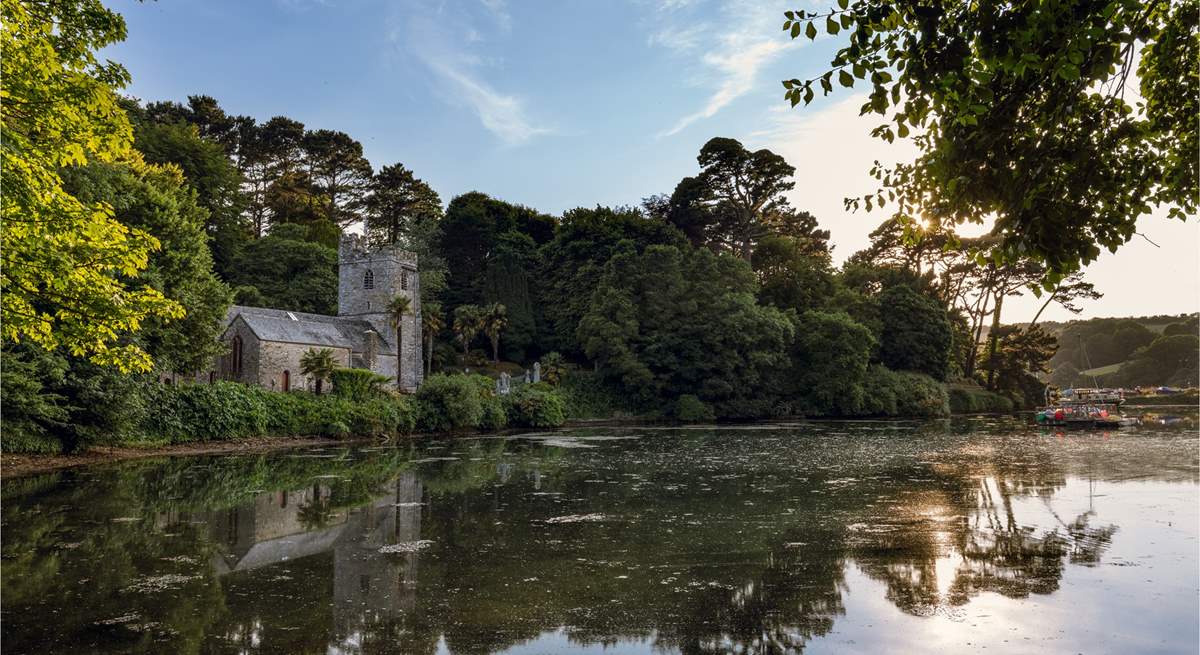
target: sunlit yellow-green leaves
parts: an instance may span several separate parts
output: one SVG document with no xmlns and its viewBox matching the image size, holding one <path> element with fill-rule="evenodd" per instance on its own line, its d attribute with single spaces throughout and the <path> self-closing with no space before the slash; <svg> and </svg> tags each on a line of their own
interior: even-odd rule
<svg viewBox="0 0 1200 655">
<path fill-rule="evenodd" d="M 59 173 L 62 167 L 133 158 L 131 125 L 118 105 L 114 89 L 128 82 L 127 72 L 116 64 L 97 60 L 94 51 L 125 36 L 124 21 L 95 0 L 72 3 L 38 3 L 2 0 L 3 15 L 0 102 L 4 146 L 0 151 L 2 195 L 0 199 L 0 248 L 3 337 L 6 342 L 31 341 L 51 350 L 61 349 L 125 371 L 148 370 L 152 363 L 146 352 L 122 340 L 150 317 L 179 318 L 184 310 L 151 288 L 130 291 L 123 282 L 145 269 L 149 253 L 160 247 L 156 239 L 142 231 L 130 229 L 113 219 L 111 207 L 101 203 L 85 204 L 65 191 Z"/>
</svg>

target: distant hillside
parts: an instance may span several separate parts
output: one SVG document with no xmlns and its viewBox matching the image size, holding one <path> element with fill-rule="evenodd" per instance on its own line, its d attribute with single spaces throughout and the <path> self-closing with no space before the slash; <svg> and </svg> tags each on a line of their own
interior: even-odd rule
<svg viewBox="0 0 1200 655">
<path fill-rule="evenodd" d="M 1050 362 L 1050 380 L 1061 386 L 1089 385 L 1096 383 L 1106 386 L 1194 386 L 1197 382 L 1197 368 L 1200 362 L 1200 314 L 1183 314 L 1175 316 L 1101 318 L 1064 322 L 1047 322 L 1040 325 L 1058 339 L 1059 349 Z"/>
</svg>

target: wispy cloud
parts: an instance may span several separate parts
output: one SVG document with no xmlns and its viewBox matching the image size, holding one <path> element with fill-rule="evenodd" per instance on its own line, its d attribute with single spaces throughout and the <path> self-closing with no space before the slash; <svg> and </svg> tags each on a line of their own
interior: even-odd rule
<svg viewBox="0 0 1200 655">
<path fill-rule="evenodd" d="M 553 133 L 553 129 L 536 123 L 528 114 L 525 99 L 511 92 L 507 93 L 488 81 L 480 70 L 499 65 L 498 60 L 485 50 L 490 36 L 499 31 L 504 35 L 512 30 L 512 18 L 505 0 L 479 0 L 478 4 L 417 2 L 402 5 L 403 9 L 393 16 L 389 32 L 390 39 L 398 50 L 420 62 L 434 77 L 439 93 L 448 103 L 464 107 L 475 113 L 483 127 L 507 145 L 519 145 L 537 136 Z"/>
<path fill-rule="evenodd" d="M 488 84 L 463 71 L 443 63 L 430 62 L 430 67 L 456 88 L 457 94 L 475 111 L 484 127 L 509 145 L 517 145 L 523 143 L 536 136 L 553 133 L 552 129 L 534 126 L 525 114 L 522 100 L 514 95 L 505 95 L 498 92 Z"/>
<path fill-rule="evenodd" d="M 784 49 L 787 45 L 769 41 L 763 41 L 737 49 L 730 49 L 704 56 L 703 60 L 707 65 L 720 74 L 721 82 L 700 110 L 682 117 L 671 128 L 660 133 L 660 137 L 670 136 L 678 133 L 696 121 L 712 117 L 735 100 L 748 92 L 755 86 L 759 69 Z"/>
<path fill-rule="evenodd" d="M 667 26 L 650 35 L 648 42 L 650 46 L 662 46 L 679 53 L 692 52 L 700 47 L 703 39 L 707 37 L 708 27 L 705 23 L 686 27 Z"/>
<path fill-rule="evenodd" d="M 682 57 L 693 57 L 700 51 L 701 69 L 697 72 L 706 86 L 713 88 L 702 107 L 681 117 L 669 128 L 659 133 L 659 137 L 673 136 L 698 121 L 712 117 L 739 98 L 756 88 L 760 70 L 784 51 L 799 44 L 786 38 L 777 28 L 782 21 L 783 9 L 747 0 L 725 0 L 720 9 L 722 19 L 716 27 L 710 22 L 681 25 L 677 10 L 687 7 L 687 0 L 665 0 L 659 4 L 660 14 L 670 14 L 661 20 L 667 21 L 649 36 L 649 44 L 665 47 Z"/>
</svg>

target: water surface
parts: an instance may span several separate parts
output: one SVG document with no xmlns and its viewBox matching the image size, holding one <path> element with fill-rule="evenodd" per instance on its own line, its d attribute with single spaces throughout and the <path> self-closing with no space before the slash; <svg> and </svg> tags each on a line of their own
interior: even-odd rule
<svg viewBox="0 0 1200 655">
<path fill-rule="evenodd" d="M 871 653 L 894 652 L 1085 653 L 1195 653 L 1200 612 L 1198 442 L 1194 410 L 1122 431 L 1054 433 L 1027 426 L 1027 418 L 976 418 L 929 422 L 810 422 L 732 427 L 582 429 L 499 438 L 424 441 L 395 448 L 333 447 L 254 455 L 144 461 L 9 480 L 3 486 L 2 640 L 5 653 Z"/>
</svg>

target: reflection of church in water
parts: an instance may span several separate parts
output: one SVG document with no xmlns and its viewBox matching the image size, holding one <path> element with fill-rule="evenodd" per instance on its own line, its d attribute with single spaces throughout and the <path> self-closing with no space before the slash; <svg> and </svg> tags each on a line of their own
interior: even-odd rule
<svg viewBox="0 0 1200 655">
<path fill-rule="evenodd" d="M 336 635 L 349 638 L 369 623 L 398 618 L 415 606 L 418 565 L 418 553 L 387 554 L 380 551 L 383 546 L 420 540 L 423 487 L 418 477 L 411 472 L 403 474 L 383 487 L 391 492 L 353 509 L 329 510 L 330 487 L 319 483 L 305 489 L 261 493 L 248 504 L 222 511 L 207 512 L 192 519 L 208 524 L 213 541 L 221 547 L 211 560 L 218 577 L 258 569 L 332 551 L 333 564 L 333 624 Z"/>
</svg>

